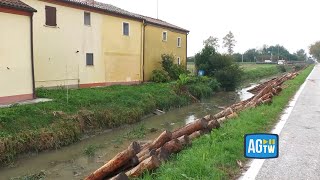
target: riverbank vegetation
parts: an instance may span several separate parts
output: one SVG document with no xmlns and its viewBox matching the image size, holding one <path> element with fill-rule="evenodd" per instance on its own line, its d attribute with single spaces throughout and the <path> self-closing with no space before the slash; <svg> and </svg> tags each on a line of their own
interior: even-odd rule
<svg viewBox="0 0 320 180">
<path fill-rule="evenodd" d="M 246 160 L 243 155 L 243 138 L 245 134 L 261 132 L 269 132 L 276 122 L 289 101 L 310 73 L 313 67 L 311 66 L 301 72 L 299 76 L 292 80 L 286 81 L 284 85 L 285 87 L 279 96 L 275 96 L 273 99 L 273 103 L 269 105 L 262 105 L 255 108 L 245 110 L 239 113 L 239 117 L 225 123 L 218 129 L 213 131 L 208 135 L 203 136 L 193 142 L 192 143 L 192 147 L 184 150 L 178 154 L 173 156 L 170 161 L 162 165 L 159 169 L 152 173 L 145 174 L 141 179 L 234 179 L 240 172 L 242 165 Z"/>
<path fill-rule="evenodd" d="M 67 90 L 63 88 L 57 89 L 37 89 L 37 97 L 44 98 L 49 98 L 54 101 L 30 105 L 13 105 L 8 108 L 0 108 L 0 164 L 8 163 L 12 161 L 18 154 L 31 151 L 36 152 L 49 149 L 56 149 L 60 147 L 65 146 L 80 140 L 83 134 L 120 126 L 124 124 L 130 124 L 139 121 L 143 116 L 151 113 L 156 109 L 167 110 L 186 105 L 203 98 L 213 95 L 213 92 L 220 88 L 220 82 L 214 77 L 201 77 L 186 75 L 185 70 L 178 66 L 168 66 L 167 70 L 165 75 L 171 82 L 166 81 L 159 81 L 167 83 L 149 83 L 131 86 L 115 86 L 98 88 L 78 89 L 70 89 L 67 95 Z M 244 76 L 248 73 L 245 71 Z"/>
</svg>

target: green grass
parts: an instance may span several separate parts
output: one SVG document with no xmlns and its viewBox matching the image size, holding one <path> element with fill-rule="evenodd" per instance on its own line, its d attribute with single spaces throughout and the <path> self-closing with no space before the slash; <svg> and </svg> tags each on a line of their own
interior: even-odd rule
<svg viewBox="0 0 320 180">
<path fill-rule="evenodd" d="M 73 143 L 79 140 L 82 134 L 99 129 L 111 128 L 126 124 L 134 123 L 140 120 L 143 116 L 152 112 L 157 108 L 166 110 L 191 103 L 190 97 L 176 94 L 170 84 L 159 84 L 152 83 L 133 86 L 115 86 L 100 88 L 78 89 L 69 90 L 69 99 L 67 104 L 66 89 L 49 90 L 43 89 L 37 89 L 37 97 L 51 98 L 55 101 L 30 105 L 13 106 L 9 108 L 4 108 L 0 109 L 0 164 L 12 161 L 17 154 L 30 151 L 39 151 L 47 149 L 53 149 Z M 134 133 L 128 136 L 137 135 Z"/>
<path fill-rule="evenodd" d="M 215 179 L 230 179 L 234 178 L 239 174 L 240 170 L 237 164 L 237 160 L 244 162 L 246 161 L 243 154 L 244 135 L 250 133 L 269 132 L 276 122 L 289 101 L 312 70 L 312 67 L 308 67 L 307 69 L 303 70 L 299 76 L 292 80 L 285 82 L 286 87 L 279 96 L 274 97 L 272 105 L 263 105 L 253 109 L 246 110 L 240 113 L 239 117 L 223 124 L 220 129 L 212 131 L 211 134 L 203 136 L 193 142 L 191 147 L 184 150 L 178 154 L 173 156 L 169 162 L 162 165 L 159 169 L 152 173 L 145 174 L 142 179 L 204 179 L 212 180 Z"/>
<path fill-rule="evenodd" d="M 241 64 L 240 66 L 243 68 L 244 72 L 243 78 L 242 78 L 244 82 L 250 81 L 254 81 L 267 77 L 281 73 L 281 71 L 278 65 L 270 64 Z M 290 70 L 287 66 L 287 71 L 289 71 Z"/>
</svg>

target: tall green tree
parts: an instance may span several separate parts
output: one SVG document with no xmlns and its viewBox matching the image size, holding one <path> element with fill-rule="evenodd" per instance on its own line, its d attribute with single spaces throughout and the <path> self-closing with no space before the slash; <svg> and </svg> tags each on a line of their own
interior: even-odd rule
<svg viewBox="0 0 320 180">
<path fill-rule="evenodd" d="M 307 59 L 307 55 L 304 49 L 301 49 L 294 53 L 294 54 L 297 58 L 298 61 L 306 61 Z"/>
<path fill-rule="evenodd" d="M 232 55 L 234 51 L 233 49 L 235 45 L 236 41 L 234 36 L 232 32 L 230 30 L 229 32 L 223 39 L 223 47 L 227 48 L 228 54 L 231 55 Z"/>
<path fill-rule="evenodd" d="M 219 46 L 219 39 L 215 37 L 212 36 L 211 35 L 208 39 L 204 40 L 203 44 L 206 46 L 210 46 L 215 48 L 216 50 Z"/>
<path fill-rule="evenodd" d="M 319 41 L 315 42 L 316 43 L 310 45 L 309 50 L 309 54 L 311 54 L 313 58 L 317 59 L 319 62 L 320 58 L 320 41 Z"/>
</svg>

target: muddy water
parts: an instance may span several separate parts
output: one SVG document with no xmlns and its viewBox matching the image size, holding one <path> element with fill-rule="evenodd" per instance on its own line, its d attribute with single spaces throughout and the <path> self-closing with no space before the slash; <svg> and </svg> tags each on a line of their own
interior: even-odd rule
<svg viewBox="0 0 320 180">
<path fill-rule="evenodd" d="M 132 138 L 128 139 L 125 135 L 142 126 L 144 127 L 146 134 L 144 138 L 140 138 L 139 140 L 150 140 L 155 138 L 164 130 L 172 130 L 193 121 L 198 118 L 208 114 L 214 114 L 221 110 L 222 107 L 228 106 L 236 102 L 250 98 L 252 94 L 247 92 L 248 89 L 254 87 L 255 84 L 235 92 L 221 92 L 217 93 L 211 98 L 203 100 L 201 103 L 197 103 L 167 112 L 165 114 L 150 116 L 143 119 L 140 123 L 133 125 L 129 125 L 116 129 L 106 131 L 94 136 L 85 138 L 78 143 L 56 150 L 34 154 L 24 155 L 17 160 L 14 165 L 0 169 L 0 179 L 7 179 L 44 172 L 45 176 L 45 179 L 58 179 L 63 180 L 78 179 L 82 179 L 110 159 L 120 151 L 126 148 L 133 139 Z M 84 154 L 85 149 L 92 145 L 96 147 L 93 157 Z M 155 132 L 150 132 L 151 127 L 158 130 Z"/>
</svg>

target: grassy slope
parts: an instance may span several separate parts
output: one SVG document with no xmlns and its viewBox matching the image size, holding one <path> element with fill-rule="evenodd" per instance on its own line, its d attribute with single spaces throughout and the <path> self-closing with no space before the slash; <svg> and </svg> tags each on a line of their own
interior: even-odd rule
<svg viewBox="0 0 320 180">
<path fill-rule="evenodd" d="M 258 80 L 262 78 L 274 75 L 280 73 L 280 70 L 277 65 L 271 64 L 241 64 L 243 65 L 239 65 L 243 68 L 244 72 L 244 78 L 243 76 L 244 81 L 251 80 L 256 81 L 254 80 Z"/>
<path fill-rule="evenodd" d="M 162 166 L 153 174 L 146 174 L 142 179 L 215 179 L 229 179 L 235 177 L 240 171 L 240 170 L 236 162 L 237 160 L 244 161 L 246 160 L 243 155 L 243 139 L 244 135 L 249 133 L 268 132 L 275 123 L 290 99 L 295 93 L 311 71 L 313 67 L 309 67 L 293 80 L 288 81 L 284 84 L 288 86 L 281 92 L 280 96 L 274 97 L 273 103 L 270 105 L 263 105 L 253 109 L 246 110 L 240 113 L 239 117 L 222 125 L 221 129 L 212 131 L 210 135 L 206 135 L 194 141 L 192 147 L 185 150 L 174 156 L 172 160 Z"/>
</svg>

